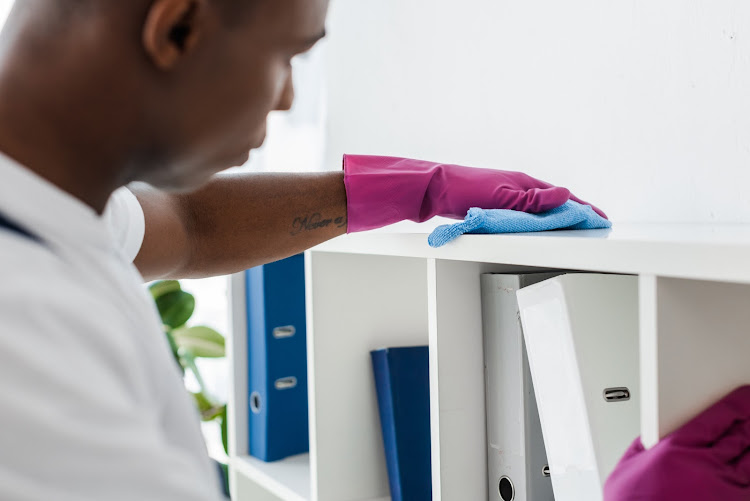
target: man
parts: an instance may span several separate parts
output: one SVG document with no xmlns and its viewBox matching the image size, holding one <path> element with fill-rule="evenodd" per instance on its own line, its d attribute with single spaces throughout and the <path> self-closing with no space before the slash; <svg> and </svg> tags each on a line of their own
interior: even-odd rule
<svg viewBox="0 0 750 501">
<path fill-rule="evenodd" d="M 292 255 L 348 231 L 362 231 L 405 219 L 421 221 L 438 214 L 461 218 L 470 206 L 542 212 L 574 198 L 568 192 L 519 173 L 483 170 L 386 157 L 346 157 L 343 172 L 290 175 L 211 175 L 247 160 L 249 151 L 263 143 L 267 113 L 291 108 L 293 97 L 291 58 L 310 49 L 323 35 L 328 0 L 23 0 L 16 3 L 0 40 L 0 275 L 0 401 L 0 499 L 76 501 L 99 500 L 218 500 L 216 474 L 205 453 L 195 409 L 184 391 L 152 304 L 140 285 L 145 278 L 206 276 L 232 272 Z"/>
</svg>

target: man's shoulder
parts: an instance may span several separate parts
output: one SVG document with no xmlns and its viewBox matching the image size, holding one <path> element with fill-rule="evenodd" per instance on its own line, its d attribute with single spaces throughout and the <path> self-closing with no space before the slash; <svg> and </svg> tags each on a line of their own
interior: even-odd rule
<svg viewBox="0 0 750 501">
<path fill-rule="evenodd" d="M 54 309 L 55 304 L 63 309 L 75 299 L 79 301 L 84 294 L 95 298 L 95 294 L 87 294 L 85 285 L 75 273 L 71 266 L 50 247 L 47 243 L 0 231 L 0 307 L 7 316 L 9 308 L 44 303 L 46 307 Z"/>
<path fill-rule="evenodd" d="M 7 278 L 30 274 L 37 274 L 37 270 L 44 272 L 50 272 L 56 269 L 63 270 L 61 260 L 46 243 L 41 240 L 18 233 L 0 229 L 0 274 L 1 279 L 0 286 Z"/>
<path fill-rule="evenodd" d="M 109 359 L 126 357 L 133 353 L 133 337 L 129 335 L 127 317 L 107 294 L 103 294 L 98 282 L 79 275 L 80 269 L 73 266 L 42 243 L 17 239 L 0 234 L 0 320 L 3 324 L 4 335 L 0 335 L 0 348 L 8 343 L 53 346 L 62 354 L 74 358 L 82 353 L 102 355 L 116 353 L 120 355 Z"/>
<path fill-rule="evenodd" d="M 17 274 L 41 266 L 48 272 L 50 266 L 56 266 L 60 265 L 60 260 L 45 242 L 36 238 L 5 230 L 0 229 L 0 277 L 4 278 L 12 274 Z"/>
</svg>

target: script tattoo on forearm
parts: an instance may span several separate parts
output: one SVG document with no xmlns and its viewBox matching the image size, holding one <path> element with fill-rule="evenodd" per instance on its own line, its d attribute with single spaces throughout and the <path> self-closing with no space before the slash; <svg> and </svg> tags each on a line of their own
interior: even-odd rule
<svg viewBox="0 0 750 501">
<path fill-rule="evenodd" d="M 293 236 L 297 235 L 303 232 L 312 231 L 319 229 L 328 227 L 333 225 L 338 228 L 346 227 L 347 223 L 347 217 L 328 218 L 324 219 L 320 213 L 314 213 L 295 218 L 293 222 L 291 234 Z"/>
</svg>

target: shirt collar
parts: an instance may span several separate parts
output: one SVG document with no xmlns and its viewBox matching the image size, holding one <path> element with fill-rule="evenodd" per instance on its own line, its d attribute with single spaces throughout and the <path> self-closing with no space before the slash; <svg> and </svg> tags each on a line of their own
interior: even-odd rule
<svg viewBox="0 0 750 501">
<path fill-rule="evenodd" d="M 0 211 L 8 218 L 53 246 L 74 247 L 93 246 L 108 250 L 113 250 L 113 245 L 102 219 L 91 207 L 36 174 L 4 154 L 0 153 Z"/>
</svg>

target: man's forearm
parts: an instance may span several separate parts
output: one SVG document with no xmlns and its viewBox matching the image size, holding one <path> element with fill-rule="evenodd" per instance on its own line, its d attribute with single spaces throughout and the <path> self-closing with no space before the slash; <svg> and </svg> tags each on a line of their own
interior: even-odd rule
<svg viewBox="0 0 750 501">
<path fill-rule="evenodd" d="M 232 273 L 294 255 L 320 243 L 345 233 L 347 228 L 346 194 L 342 172 L 302 174 L 229 174 L 217 176 L 197 192 L 189 194 L 171 195 L 146 187 L 133 189 L 141 204 L 146 218 L 146 236 L 136 264 L 146 279 L 165 278 L 195 278 Z"/>
</svg>

